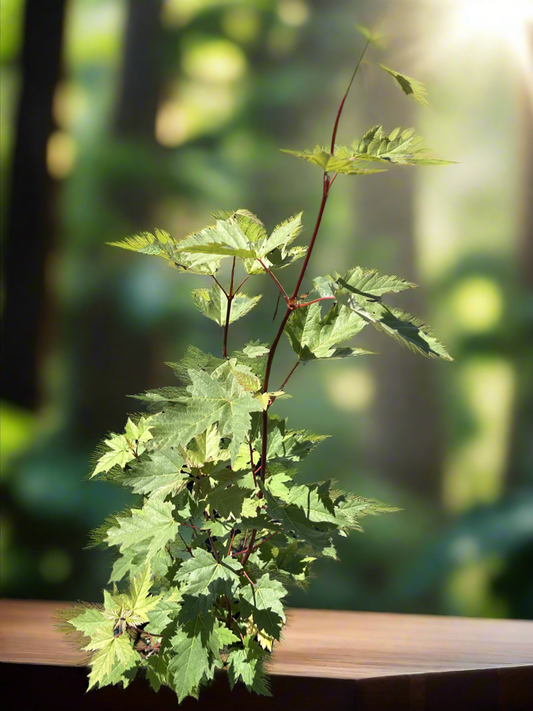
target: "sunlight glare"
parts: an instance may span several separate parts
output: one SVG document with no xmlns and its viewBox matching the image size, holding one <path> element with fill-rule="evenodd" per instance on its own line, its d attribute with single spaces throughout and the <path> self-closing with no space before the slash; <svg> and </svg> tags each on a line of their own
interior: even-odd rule
<svg viewBox="0 0 533 711">
<path fill-rule="evenodd" d="M 531 73 L 533 69 L 532 51 L 533 37 L 533 0 L 456 0 L 452 23 L 453 27 L 452 36 L 460 42 L 469 41 L 483 42 L 485 47 L 499 45 L 503 49 L 511 53 L 520 64 Z"/>
</svg>

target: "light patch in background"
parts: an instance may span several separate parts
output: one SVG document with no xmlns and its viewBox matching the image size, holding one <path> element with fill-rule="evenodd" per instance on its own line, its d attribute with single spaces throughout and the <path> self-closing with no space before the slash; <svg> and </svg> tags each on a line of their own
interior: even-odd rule
<svg viewBox="0 0 533 711">
<path fill-rule="evenodd" d="M 180 98 L 172 98 L 161 104 L 156 116 L 156 122 L 155 135 L 158 142 L 167 147 L 176 147 L 201 135 L 220 128 L 232 117 L 237 106 L 239 96 L 230 84 L 215 84 L 208 87 L 201 82 L 190 81 L 180 83 L 175 94 Z"/>
<path fill-rule="evenodd" d="M 473 75 L 476 70 L 482 68 L 486 80 L 490 78 L 490 65 L 496 62 L 500 64 L 509 64 L 519 69 L 528 87 L 530 98 L 533 104 L 533 41 L 531 37 L 533 30 L 533 0 L 426 0 L 425 4 L 430 10 L 433 6 L 438 13 L 438 32 L 431 32 L 431 38 L 427 35 L 411 45 L 405 54 L 415 59 L 415 64 L 419 65 L 432 66 L 442 72 L 443 63 L 462 55 L 465 62 L 464 66 L 472 83 L 477 82 Z"/>
<path fill-rule="evenodd" d="M 54 93 L 53 102 L 53 116 L 60 129 L 67 130 L 84 117 L 89 107 L 89 97 L 83 89 L 81 85 L 73 82 L 62 81 L 58 84 Z"/>
<path fill-rule="evenodd" d="M 503 314 L 504 300 L 501 288 L 494 280 L 486 277 L 478 276 L 466 279 L 459 283 L 450 297 L 451 307 L 455 324 L 465 331 L 473 333 L 483 333 L 494 329 L 500 321 Z"/>
<path fill-rule="evenodd" d="M 197 81 L 209 83 L 225 83 L 235 81 L 243 77 L 247 69 L 247 63 L 246 56 L 238 45 L 226 39 L 211 39 L 192 42 L 183 50 L 182 67 L 185 74 Z"/>
<path fill-rule="evenodd" d="M 367 368 L 353 368 L 349 370 L 344 370 L 334 373 L 328 375 L 326 383 L 327 392 L 332 402 L 340 409 L 349 412 L 360 412 L 365 410 L 374 402 L 376 388 L 373 374 Z"/>
<path fill-rule="evenodd" d="M 159 108 L 156 117 L 156 138 L 159 143 L 166 147 L 174 147 L 183 143 L 188 138 L 189 130 L 186 112 L 180 101 L 165 101 Z"/>
<path fill-rule="evenodd" d="M 7 401 L 2 401 L 0 404 L 0 476 L 3 480 L 7 473 L 6 469 L 9 463 L 29 445 L 33 440 L 36 430 L 36 419 L 34 414 Z"/>
<path fill-rule="evenodd" d="M 472 430 L 465 433 L 466 439 L 451 455 L 444 467 L 443 488 L 443 503 L 450 512 L 460 513 L 477 504 L 494 503 L 502 493 L 507 460 L 516 382 L 514 370 L 509 362 L 500 358 L 474 358 L 464 366 L 460 375 L 460 388 L 466 400 L 464 404 Z"/>
<path fill-rule="evenodd" d="M 228 0 L 164 0 L 161 18 L 163 25 L 167 27 L 179 27 L 185 25 L 196 17 L 200 13 L 211 9 L 228 5 Z M 240 0 L 244 3 L 250 0 Z"/>
<path fill-rule="evenodd" d="M 102 3 L 88 2 L 84 0 L 74 0 L 67 4 L 67 9 L 64 35 L 65 39 L 65 46 L 64 59 L 65 65 L 73 69 L 79 66 L 88 65 L 116 66 L 120 62 L 123 37 L 123 29 L 125 25 L 127 9 L 127 3 L 114 0 Z"/>
<path fill-rule="evenodd" d="M 40 574 L 45 581 L 52 584 L 59 584 L 65 582 L 71 574 L 72 570 L 72 562 L 71 557 L 68 552 L 61 548 L 50 548 L 41 555 L 38 566 Z"/>
<path fill-rule="evenodd" d="M 446 584 L 444 597 L 449 614 L 458 614 L 462 615 L 505 618 L 509 613 L 504 601 L 491 593 L 491 584 L 493 579 L 502 569 L 503 561 L 500 557 L 494 555 L 470 562 L 460 567 L 449 575 Z"/>
<path fill-rule="evenodd" d="M 62 131 L 55 131 L 50 136 L 47 143 L 46 159 L 48 172 L 52 177 L 60 180 L 66 178 L 70 173 L 74 166 L 77 154 L 77 145 L 73 136 L 66 132 Z"/>
<path fill-rule="evenodd" d="M 243 43 L 248 43 L 253 41 L 257 36 L 260 29 L 260 18 L 258 13 L 254 8 L 246 7 L 235 7 L 227 10 L 222 17 L 222 28 L 226 35 L 233 40 Z"/>
<path fill-rule="evenodd" d="M 310 13 L 308 5 L 302 0 L 279 0 L 277 8 L 277 13 L 281 21 L 285 24 L 291 27 L 299 27 L 303 25 L 308 21 Z"/>
</svg>

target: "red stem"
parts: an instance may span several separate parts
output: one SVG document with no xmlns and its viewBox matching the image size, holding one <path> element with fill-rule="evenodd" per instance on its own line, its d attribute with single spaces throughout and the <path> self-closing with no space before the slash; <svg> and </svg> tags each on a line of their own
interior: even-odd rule
<svg viewBox="0 0 533 711">
<path fill-rule="evenodd" d="M 231 310 L 232 302 L 234 296 L 233 291 L 234 275 L 236 262 L 236 258 L 234 256 L 233 261 L 230 285 L 229 294 L 226 294 L 227 298 L 227 304 L 226 319 L 224 331 L 223 354 L 223 358 L 227 358 L 227 344 L 230 321 Z"/>
<path fill-rule="evenodd" d="M 329 297 L 328 295 L 328 297 L 324 297 L 308 302 L 300 304 L 299 304 L 294 308 L 300 308 L 304 307 L 309 306 L 312 304 L 320 302 L 326 300 L 332 300 L 336 298 L 333 296 Z"/>
<path fill-rule="evenodd" d="M 227 557 L 230 555 L 235 535 L 235 528 L 234 530 L 233 528 L 232 533 L 226 556 Z"/>
<path fill-rule="evenodd" d="M 214 275 L 211 275 L 215 282 L 226 296 L 227 298 L 228 296 L 228 295 L 226 291 Z"/>
<path fill-rule="evenodd" d="M 257 484 L 256 473 L 254 469 L 253 452 L 252 444 L 250 440 L 249 442 L 250 460 L 254 483 L 254 485 L 257 489 Z"/>
<path fill-rule="evenodd" d="M 262 545 L 280 532 L 276 531 L 261 541 L 251 549 L 250 548 L 234 553 L 232 557 L 237 557 L 245 553 L 249 553 L 250 554 L 255 551 Z"/>
<path fill-rule="evenodd" d="M 286 312 L 282 320 L 278 331 L 269 352 L 265 373 L 263 388 L 263 392 L 268 392 L 270 374 L 275 353 L 287 322 L 294 308 L 293 303 L 297 296 L 307 268 L 321 223 L 326 203 L 328 198 L 330 181 L 326 172 L 323 178 L 323 192 L 322 199 L 314 230 L 298 280 L 293 294 L 287 306 Z M 264 483 L 266 475 L 267 453 L 268 410 L 263 411 L 262 426 L 262 443 L 261 466 L 261 481 Z"/>
<path fill-rule="evenodd" d="M 298 360 L 294 366 L 291 370 L 289 374 L 283 382 L 279 389 L 282 391 L 289 380 L 300 364 L 301 361 Z"/>
<path fill-rule="evenodd" d="M 233 296 L 234 296 L 239 292 L 241 288 L 246 282 L 250 277 L 250 275 L 247 275 L 246 277 L 241 283 L 235 290 Z"/>
<path fill-rule="evenodd" d="M 268 269 L 261 259 L 258 260 L 264 269 L 274 281 L 277 286 L 279 290 L 281 295 L 285 298 L 286 302 L 288 301 L 289 297 L 285 290 L 277 278 L 272 271 Z"/>
<path fill-rule="evenodd" d="M 337 113 L 332 134 L 330 153 L 333 155 L 338 127 L 340 119 L 344 106 L 344 105 L 349 93 L 356 75 L 372 39 L 372 34 L 367 40 L 350 80 L 349 84 L 341 102 Z"/>
<path fill-rule="evenodd" d="M 252 535 L 250 541 L 249 547 L 242 561 L 242 564 L 243 568 L 244 568 L 252 551 L 254 545 L 257 532 L 257 530 L 253 528 Z"/>
</svg>

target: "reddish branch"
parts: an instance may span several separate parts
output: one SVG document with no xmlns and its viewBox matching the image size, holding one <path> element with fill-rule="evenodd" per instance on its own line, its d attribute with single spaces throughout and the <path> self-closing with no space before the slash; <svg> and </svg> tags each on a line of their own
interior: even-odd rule
<svg viewBox="0 0 533 711">
<path fill-rule="evenodd" d="M 272 365 L 278 345 L 287 322 L 293 310 L 298 307 L 298 296 L 314 247 L 320 227 L 330 188 L 337 176 L 336 172 L 331 178 L 326 171 L 323 178 L 322 198 L 315 226 L 294 291 L 287 303 L 287 308 L 270 350 L 267 362 L 263 386 L 263 392 L 268 392 L 269 381 Z M 372 38 L 371 35 L 367 41 L 357 63 L 345 93 L 339 106 L 333 128 L 331 140 L 331 155 L 334 151 L 335 141 L 340 120 L 346 100 L 352 85 Z M 263 411 L 262 426 L 261 480 L 264 484 L 266 475 L 267 457 L 268 410 Z"/>
<path fill-rule="evenodd" d="M 236 259 L 234 256 L 233 260 L 229 293 L 226 293 L 227 301 L 227 307 L 225 324 L 224 331 L 223 353 L 223 357 L 227 359 L 227 344 L 230 321 L 231 311 L 232 302 L 234 297 L 233 288 L 235 268 L 236 263 Z"/>
<path fill-rule="evenodd" d="M 237 557 L 243 554 L 247 554 L 248 556 L 255 551 L 266 542 L 278 534 L 278 530 L 261 541 L 256 545 L 247 549 L 237 552 L 233 553 L 233 557 Z"/>
</svg>

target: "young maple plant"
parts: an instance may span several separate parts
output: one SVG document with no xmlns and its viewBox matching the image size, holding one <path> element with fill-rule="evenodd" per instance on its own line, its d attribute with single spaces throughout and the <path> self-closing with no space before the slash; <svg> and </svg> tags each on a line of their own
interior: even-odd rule
<svg viewBox="0 0 533 711">
<path fill-rule="evenodd" d="M 283 601 L 291 586 L 305 586 L 313 561 L 320 557 L 336 558 L 335 539 L 359 527 L 362 516 L 395 510 L 391 507 L 338 490 L 331 480 L 306 485 L 296 481 L 296 465 L 326 437 L 288 427 L 287 422 L 271 412 L 298 366 L 312 361 L 367 355 L 367 350 L 342 345 L 369 324 L 423 356 L 452 360 L 443 346 L 419 319 L 384 303 L 382 296 L 414 287 L 413 283 L 357 267 L 345 272 L 315 278 L 309 294 L 300 294 L 331 189 L 338 175 L 369 175 L 399 165 L 434 165 L 446 163 L 424 148 L 414 129 L 374 127 L 349 147 L 336 145 L 336 135 L 345 100 L 373 35 L 362 29 L 367 41 L 336 116 L 329 147 L 288 152 L 322 169 L 322 200 L 308 246 L 293 246 L 302 229 L 302 214 L 288 218 L 269 234 L 260 219 L 245 209 L 216 213 L 216 223 L 179 241 L 162 230 L 134 236 L 112 245 L 165 259 L 178 272 L 206 275 L 210 287 L 197 289 L 191 294 L 201 313 L 222 328 L 221 358 L 190 347 L 181 361 L 170 365 L 180 383 L 137 396 L 146 406 L 144 413 L 130 416 L 123 434 L 110 434 L 102 443 L 92 475 L 130 488 L 142 499 L 139 505 L 110 519 L 94 533 L 94 541 L 119 551 L 111 573 L 112 591 L 105 590 L 103 606 L 79 604 L 60 613 L 63 628 L 84 637 L 83 649 L 90 653 L 89 688 L 119 683 L 127 686 L 141 668 L 156 691 L 164 684 L 174 689 L 180 702 L 211 683 L 217 669 L 226 669 L 231 688 L 239 681 L 258 694 L 269 694 L 265 665 L 286 621 Z M 251 342 L 238 351 L 230 351 L 230 324 L 252 311 L 261 296 L 249 296 L 241 290 L 251 277 L 266 277 L 274 282 L 286 306 L 272 343 Z M 280 389 L 271 389 L 271 368 L 283 333 L 297 357 Z M 379 64 L 407 95 L 427 105 L 425 87 L 419 82 Z M 303 258 L 295 288 L 287 292 L 276 273 Z M 223 259 L 231 260 L 225 285 L 219 271 Z"/>
</svg>

